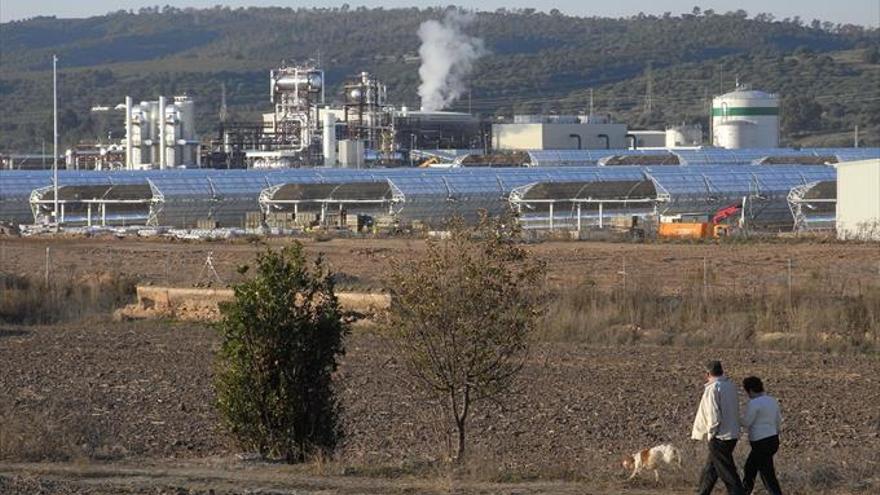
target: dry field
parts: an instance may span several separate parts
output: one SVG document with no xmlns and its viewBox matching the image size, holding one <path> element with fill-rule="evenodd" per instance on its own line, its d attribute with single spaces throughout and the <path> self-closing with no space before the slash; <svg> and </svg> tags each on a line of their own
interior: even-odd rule
<svg viewBox="0 0 880 495">
<path fill-rule="evenodd" d="M 474 414 L 470 462 L 452 474 L 444 465 L 444 432 L 428 404 L 400 381 L 396 362 L 377 331 L 361 328 L 352 335 L 338 376 L 347 436 L 337 457 L 292 467 L 244 459 L 217 427 L 211 391 L 211 359 L 218 342 L 214 331 L 204 325 L 166 321 L 113 322 L 104 309 L 50 325 L 0 325 L 0 493 L 110 494 L 115 493 L 468 493 L 655 494 L 692 492 L 703 451 L 687 439 L 701 388 L 700 364 L 708 358 L 722 358 L 734 378 L 757 373 L 780 400 L 785 417 L 783 447 L 777 459 L 782 481 L 790 493 L 876 493 L 880 486 L 880 360 L 875 352 L 805 352 L 727 347 L 633 344 L 609 345 L 572 340 L 537 342 L 517 391 L 505 407 L 483 407 Z M 703 259 L 707 259 L 707 285 L 748 290 L 751 284 L 787 286 L 789 258 L 795 281 L 819 280 L 826 285 L 868 286 L 880 279 L 880 251 L 874 246 L 851 244 L 628 244 L 559 242 L 533 245 L 534 254 L 548 260 L 552 282 L 565 287 L 578 287 L 588 280 L 604 288 L 626 283 L 662 283 L 669 292 L 704 282 Z M 245 243 L 191 243 L 118 240 L 74 239 L 50 242 L 38 239 L 0 239 L 0 273 L 42 276 L 49 244 L 51 274 L 80 278 L 98 273 L 126 274 L 138 280 L 187 286 L 197 284 L 204 259 L 211 250 L 221 279 L 234 280 L 234 266 L 249 262 L 260 247 Z M 419 251 L 422 241 L 395 240 L 308 242 L 309 252 L 323 251 L 344 285 L 379 289 L 387 257 Z M 648 479 L 627 482 L 617 463 L 622 454 L 662 442 L 674 442 L 685 451 L 685 470 L 665 473 L 659 485 Z"/>
<path fill-rule="evenodd" d="M 768 285 L 784 285 L 787 281 L 789 260 L 795 281 L 819 277 L 828 285 L 856 286 L 867 283 L 880 283 L 880 252 L 876 245 L 802 242 L 704 243 L 664 243 L 544 242 L 530 247 L 535 255 L 547 261 L 551 285 L 572 286 L 591 281 L 603 287 L 612 287 L 624 283 L 624 271 L 629 284 L 645 280 L 674 289 L 702 280 L 705 265 L 712 285 L 739 290 Z M 49 262 L 50 273 L 67 276 L 108 272 L 134 275 L 138 280 L 165 285 L 191 286 L 200 283 L 217 283 L 210 271 L 203 268 L 209 253 L 222 281 L 228 283 L 240 277 L 235 270 L 241 265 L 251 263 L 256 252 L 265 249 L 264 245 L 245 241 L 200 243 L 181 241 L 81 238 L 54 240 L 46 238 L 0 238 L 0 272 L 43 276 L 46 266 L 46 248 L 50 247 Z M 341 284 L 380 289 L 388 258 L 416 253 L 424 249 L 424 241 L 403 239 L 334 239 L 323 242 L 304 239 L 308 254 L 323 253 L 333 270 L 342 274 Z M 268 244 L 277 247 L 287 241 L 272 238 Z"/>
</svg>

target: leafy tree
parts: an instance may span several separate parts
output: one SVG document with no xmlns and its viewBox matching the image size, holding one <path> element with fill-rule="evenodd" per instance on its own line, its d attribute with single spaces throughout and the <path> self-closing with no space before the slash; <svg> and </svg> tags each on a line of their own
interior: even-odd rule
<svg viewBox="0 0 880 495">
<path fill-rule="evenodd" d="M 806 96 L 796 96 L 783 99 L 781 111 L 782 115 L 781 122 L 781 131 L 786 134 L 792 134 L 804 131 L 816 129 L 820 126 L 823 110 L 822 106 L 814 99 Z"/>
<path fill-rule="evenodd" d="M 257 256 L 255 277 L 234 287 L 235 296 L 232 302 L 221 307 L 222 319 L 218 326 L 223 341 L 216 361 L 215 385 L 218 408 L 224 425 L 243 448 L 255 450 L 265 457 L 281 458 L 289 462 L 300 462 L 318 452 L 329 453 L 334 449 L 342 433 L 338 422 L 339 406 L 333 390 L 332 374 L 337 368 L 337 357 L 344 354 L 343 340 L 349 329 L 342 319 L 331 276 L 320 257 L 309 267 L 301 245 L 297 243 L 280 251 L 269 250 Z"/>
<path fill-rule="evenodd" d="M 474 407 L 485 401 L 502 401 L 509 393 L 527 355 L 529 341 L 543 308 L 542 291 L 544 265 L 529 257 L 526 251 L 514 241 L 515 232 L 509 224 L 484 216 L 477 227 L 468 228 L 460 221 L 452 222 L 448 240 L 429 243 L 425 254 L 418 258 L 393 262 L 390 278 L 393 304 L 388 316 L 388 331 L 405 370 L 416 386 L 437 400 L 444 415 L 457 432 L 456 461 L 465 458 L 467 423 Z"/>
</svg>

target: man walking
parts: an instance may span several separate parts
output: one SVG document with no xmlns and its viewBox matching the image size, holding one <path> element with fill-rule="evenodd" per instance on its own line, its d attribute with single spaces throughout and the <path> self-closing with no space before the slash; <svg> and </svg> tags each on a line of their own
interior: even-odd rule
<svg viewBox="0 0 880 495">
<path fill-rule="evenodd" d="M 739 435 L 739 408 L 736 387 L 725 375 L 720 361 L 710 361 L 706 367 L 706 383 L 693 426 L 692 439 L 708 442 L 708 457 L 700 479 L 698 495 L 710 495 L 719 477 L 725 485 L 729 495 L 744 495 L 745 491 L 733 459 L 733 454 Z"/>
</svg>

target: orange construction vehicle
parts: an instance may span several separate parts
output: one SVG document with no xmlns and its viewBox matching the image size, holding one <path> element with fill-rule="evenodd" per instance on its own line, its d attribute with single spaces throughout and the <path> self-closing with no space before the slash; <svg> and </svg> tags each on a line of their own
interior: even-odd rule
<svg viewBox="0 0 880 495">
<path fill-rule="evenodd" d="M 737 204 L 731 204 L 715 212 L 710 221 L 696 221 L 688 220 L 686 221 L 681 217 L 669 222 L 661 222 L 658 228 L 657 235 L 661 238 L 688 239 L 695 239 L 716 238 L 723 237 L 729 234 L 731 226 L 721 222 L 737 214 L 741 209 L 741 205 Z"/>
</svg>

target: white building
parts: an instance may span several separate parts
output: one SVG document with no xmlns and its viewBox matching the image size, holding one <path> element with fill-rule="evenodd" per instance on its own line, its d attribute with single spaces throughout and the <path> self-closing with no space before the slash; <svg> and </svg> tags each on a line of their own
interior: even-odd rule
<svg viewBox="0 0 880 495">
<path fill-rule="evenodd" d="M 855 239 L 880 241 L 880 159 L 867 160 L 841 163 L 837 165 L 837 189 L 836 222 L 837 235 L 839 239 Z"/>
<path fill-rule="evenodd" d="M 624 149 L 629 147 L 626 125 L 603 122 L 591 122 L 587 119 L 574 116 L 545 116 L 517 115 L 512 123 L 493 124 L 492 129 L 493 149 L 498 150 L 555 150 L 578 149 Z"/>
</svg>

